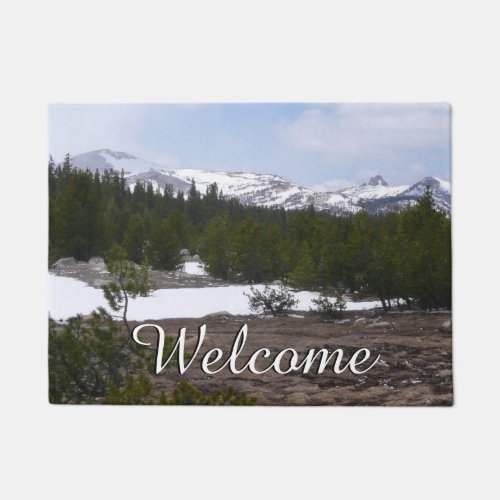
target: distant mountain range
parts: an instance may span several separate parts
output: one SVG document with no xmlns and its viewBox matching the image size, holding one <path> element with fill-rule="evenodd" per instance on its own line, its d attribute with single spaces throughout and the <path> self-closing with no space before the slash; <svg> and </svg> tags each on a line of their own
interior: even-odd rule
<svg viewBox="0 0 500 500">
<path fill-rule="evenodd" d="M 364 208 L 370 213 L 375 213 L 415 203 L 423 194 L 427 185 L 431 190 L 437 208 L 450 215 L 451 211 L 451 190 L 450 183 L 434 177 L 426 177 L 414 185 L 391 186 L 379 175 L 373 177 L 366 183 L 334 192 L 316 192 L 275 175 L 237 172 L 216 172 L 192 169 L 178 169 L 168 170 L 159 165 L 123 152 L 118 152 L 106 149 L 76 155 L 73 159 L 73 163 L 77 168 L 104 171 L 104 169 L 124 170 L 128 184 L 132 190 L 138 182 L 146 183 L 150 182 L 154 187 L 162 190 L 168 184 L 173 186 L 174 191 L 188 191 L 193 179 L 202 194 L 210 184 L 216 183 L 225 196 L 238 198 L 242 203 L 263 206 L 277 205 L 289 209 L 303 208 L 312 205 L 319 210 L 327 210 L 334 213 L 354 213 Z"/>
</svg>

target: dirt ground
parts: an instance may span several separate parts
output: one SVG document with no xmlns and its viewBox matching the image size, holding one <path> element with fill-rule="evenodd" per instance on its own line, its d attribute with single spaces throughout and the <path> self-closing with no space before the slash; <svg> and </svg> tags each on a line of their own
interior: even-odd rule
<svg viewBox="0 0 500 500">
<path fill-rule="evenodd" d="M 176 337 L 180 327 L 187 327 L 186 351 L 192 352 L 196 346 L 198 326 L 207 324 L 207 333 L 198 357 L 183 375 L 179 374 L 176 364 L 157 375 L 153 376 L 154 394 L 170 393 L 178 381 L 187 380 L 205 392 L 230 386 L 256 397 L 258 405 L 335 405 L 358 406 L 448 406 L 453 404 L 452 364 L 452 335 L 438 330 L 439 326 L 450 317 L 450 313 L 406 313 L 387 314 L 378 321 L 392 322 L 392 328 L 380 330 L 368 327 L 367 322 L 355 320 L 375 313 L 352 312 L 345 316 L 351 321 L 341 324 L 323 321 L 316 315 L 306 313 L 302 318 L 286 317 L 270 318 L 215 315 L 206 318 L 192 319 L 154 320 L 149 322 L 162 326 L 168 335 Z M 342 348 L 347 356 L 362 348 L 370 349 L 373 360 L 380 353 L 380 362 L 365 374 L 356 376 L 348 370 L 341 374 L 336 374 L 331 370 L 332 362 L 321 375 L 313 369 L 307 374 L 293 372 L 284 376 L 271 370 L 261 375 L 252 374 L 248 370 L 238 375 L 233 375 L 227 367 L 216 375 L 207 375 L 200 369 L 201 356 L 214 346 L 223 349 L 226 360 L 236 335 L 245 322 L 248 326 L 248 339 L 240 357 L 242 366 L 256 349 L 268 347 L 273 355 L 290 346 L 303 356 L 310 349 L 328 348 L 330 352 L 338 348 Z M 156 345 L 156 335 L 143 330 L 139 337 Z M 263 359 L 258 368 L 266 367 L 270 362 Z"/>
</svg>

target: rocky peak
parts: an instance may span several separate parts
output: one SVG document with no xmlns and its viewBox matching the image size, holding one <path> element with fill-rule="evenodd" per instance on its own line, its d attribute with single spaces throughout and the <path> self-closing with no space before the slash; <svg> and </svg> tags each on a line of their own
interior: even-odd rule
<svg viewBox="0 0 500 500">
<path fill-rule="evenodd" d="M 384 186 L 388 186 L 388 184 L 383 178 L 380 174 L 370 178 L 367 184 L 371 186 L 377 186 L 379 185 Z"/>
</svg>

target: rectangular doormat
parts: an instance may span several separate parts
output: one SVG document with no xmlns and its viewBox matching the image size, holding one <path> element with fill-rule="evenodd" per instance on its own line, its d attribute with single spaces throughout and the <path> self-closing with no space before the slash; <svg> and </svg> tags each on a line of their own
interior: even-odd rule
<svg viewBox="0 0 500 500">
<path fill-rule="evenodd" d="M 443 406 L 452 404 L 450 106 L 446 104 L 293 104 L 60 104 L 50 106 L 49 211 L 49 401 L 54 404 L 135 405 L 242 405 Z"/>
</svg>

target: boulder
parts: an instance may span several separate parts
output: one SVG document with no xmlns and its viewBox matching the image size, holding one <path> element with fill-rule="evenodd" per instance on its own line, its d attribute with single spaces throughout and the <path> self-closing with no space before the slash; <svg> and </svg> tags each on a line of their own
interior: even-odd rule
<svg viewBox="0 0 500 500">
<path fill-rule="evenodd" d="M 227 311 L 216 311 L 218 312 L 211 313 L 205 316 L 204 319 L 209 319 L 226 320 L 230 319 L 233 315 Z"/>
<path fill-rule="evenodd" d="M 72 266 L 76 265 L 77 261 L 72 257 L 68 257 L 66 258 L 62 258 L 57 261 L 54 265 L 55 268 L 62 268 L 68 266 Z"/>
<path fill-rule="evenodd" d="M 354 321 L 354 324 L 365 324 L 366 322 L 366 318 L 362 317 L 357 319 Z"/>
<path fill-rule="evenodd" d="M 91 257 L 88 262 L 89 266 L 100 269 L 106 269 L 106 267 L 104 259 L 100 257 Z"/>
<path fill-rule="evenodd" d="M 185 257 L 189 257 L 190 255 L 190 253 L 188 249 L 181 249 L 179 253 L 180 256 Z"/>
<path fill-rule="evenodd" d="M 438 330 L 445 333 L 452 333 L 452 322 L 451 317 L 450 319 L 442 323 Z"/>
</svg>

